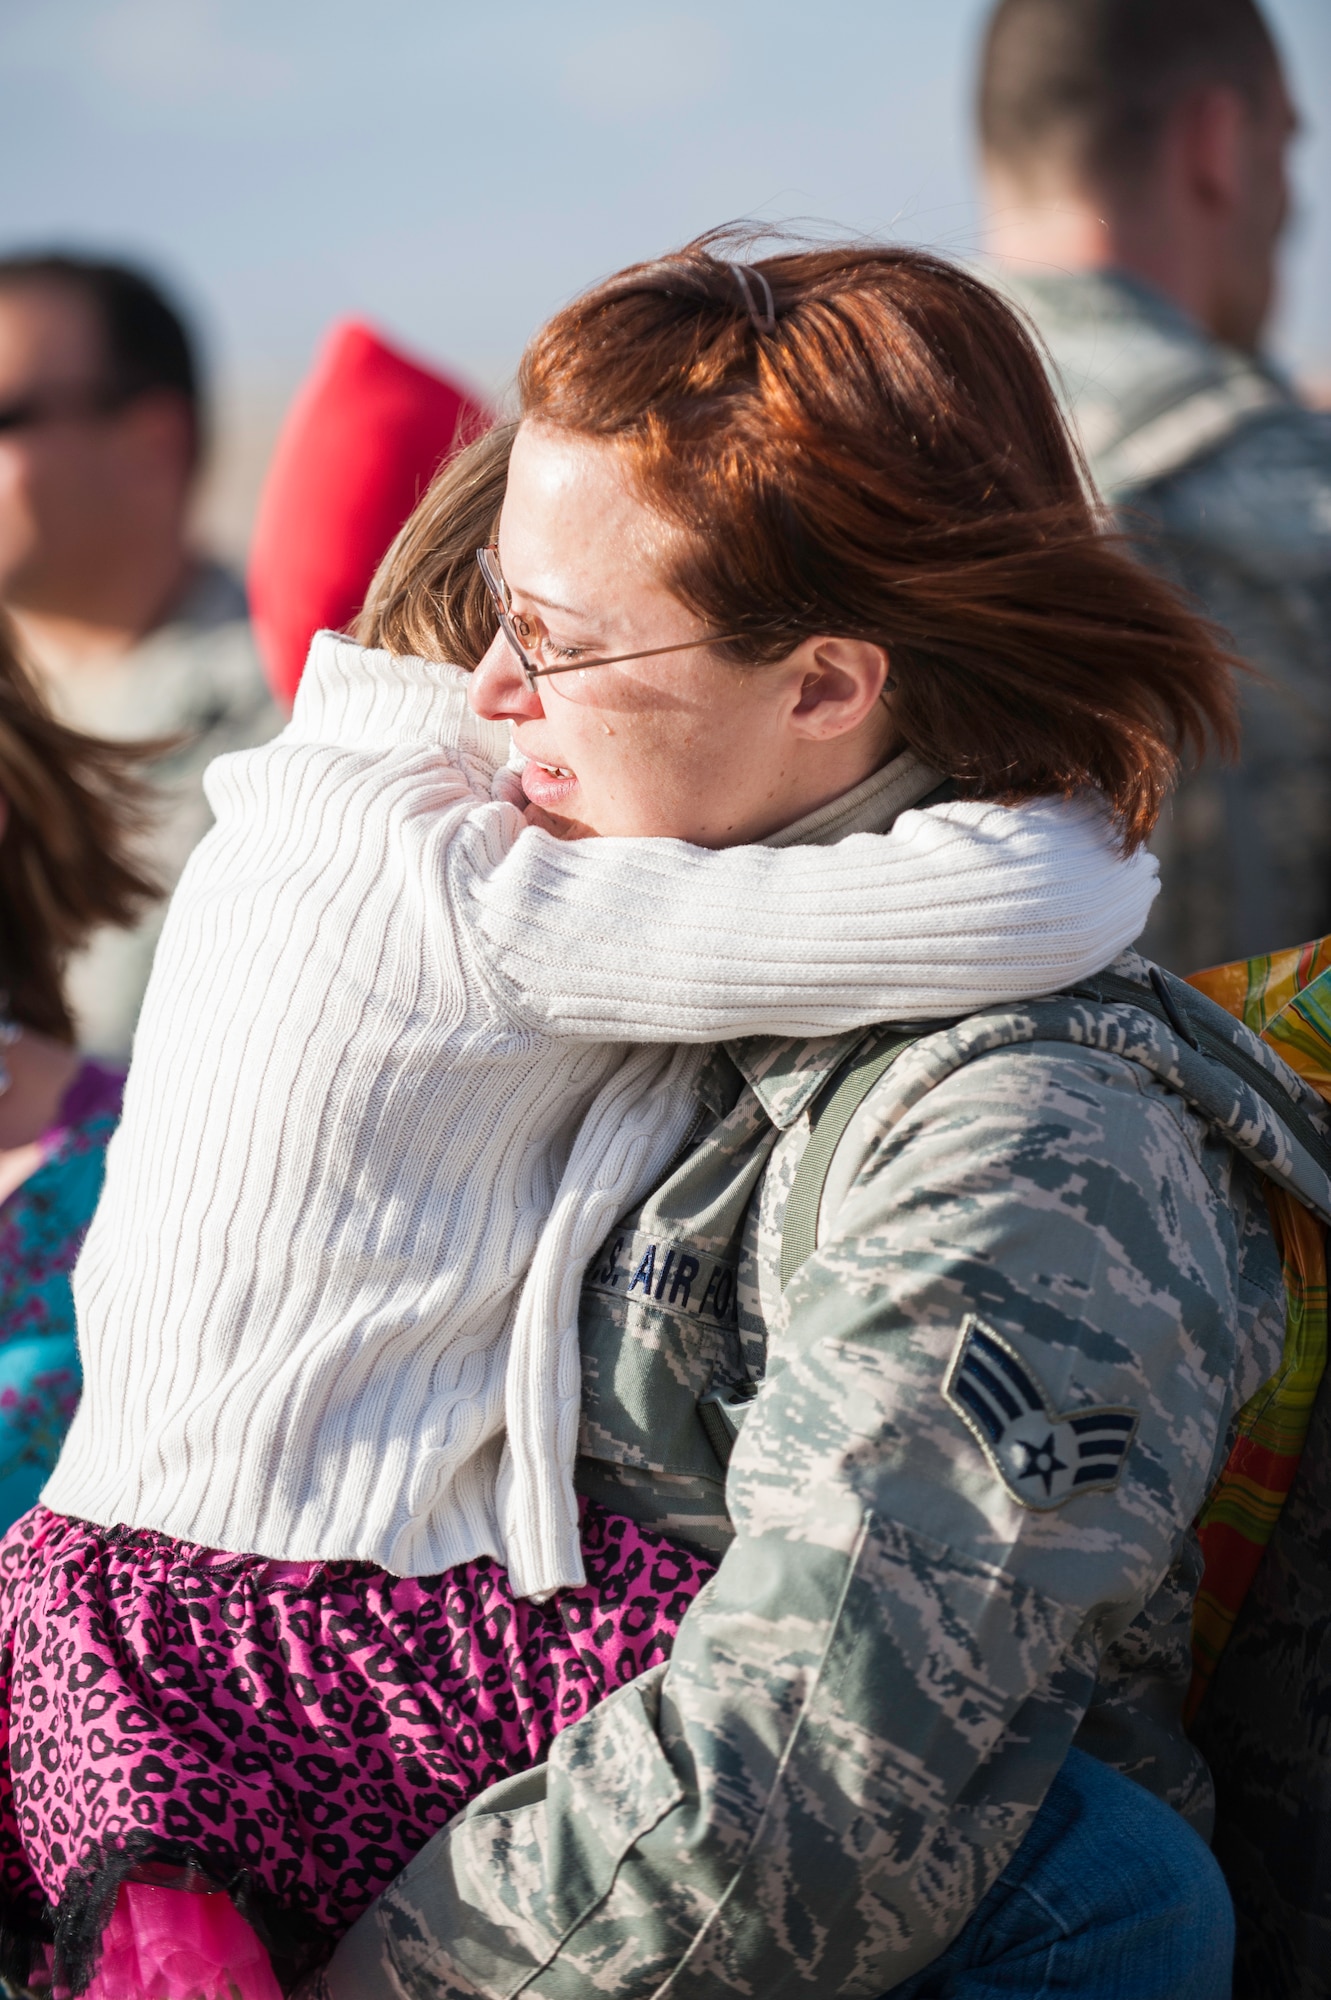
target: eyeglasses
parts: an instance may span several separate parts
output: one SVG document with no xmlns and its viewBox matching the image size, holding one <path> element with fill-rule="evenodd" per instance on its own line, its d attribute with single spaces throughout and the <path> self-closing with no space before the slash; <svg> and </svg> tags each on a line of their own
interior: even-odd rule
<svg viewBox="0 0 1331 2000">
<path fill-rule="evenodd" d="M 74 388 L 33 393 L 0 403 L 0 436 L 41 427 L 58 421 L 108 415 L 122 407 L 130 398 L 118 389 L 102 388 Z"/>
<path fill-rule="evenodd" d="M 539 639 L 533 652 L 511 608 L 511 599 L 499 564 L 497 544 L 491 544 L 476 550 L 477 562 L 493 603 L 500 628 L 521 665 L 528 687 L 534 691 L 539 678 L 729 642 L 746 635 L 738 633 L 714 634 L 622 655 L 596 657 L 551 665 L 542 664 L 539 649 L 546 641 Z"/>
</svg>

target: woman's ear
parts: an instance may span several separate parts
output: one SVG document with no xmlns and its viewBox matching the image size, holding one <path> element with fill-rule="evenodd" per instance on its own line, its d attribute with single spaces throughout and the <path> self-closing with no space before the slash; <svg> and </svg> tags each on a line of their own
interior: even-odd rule
<svg viewBox="0 0 1331 2000">
<path fill-rule="evenodd" d="M 874 642 L 845 638 L 822 637 L 805 641 L 786 662 L 797 685 L 798 697 L 789 715 L 792 728 L 808 740 L 828 741 L 854 732 L 871 714 L 891 683 L 887 650 Z"/>
</svg>

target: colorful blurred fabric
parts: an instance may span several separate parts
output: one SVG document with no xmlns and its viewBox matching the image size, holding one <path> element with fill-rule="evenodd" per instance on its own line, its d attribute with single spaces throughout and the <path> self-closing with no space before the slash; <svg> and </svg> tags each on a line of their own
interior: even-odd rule
<svg viewBox="0 0 1331 2000">
<path fill-rule="evenodd" d="M 361 607 L 369 583 L 384 553 L 443 462 L 461 445 L 484 433 L 494 418 L 477 398 L 447 377 L 403 356 L 366 325 L 348 319 L 332 327 L 284 421 L 260 498 L 249 561 L 248 588 L 255 633 L 273 691 L 287 705 L 293 700 L 314 631 L 346 629 Z"/>
<path fill-rule="evenodd" d="M 1328 1352 L 1327 1230 L 1285 1190 L 1267 1182 L 1265 1193 L 1286 1284 L 1286 1339 L 1280 1367 L 1239 1412 L 1234 1444 L 1198 1523 L 1205 1566 L 1192 1626 L 1193 1677 L 1184 1718 L 1193 1721 L 1296 1477 Z M 1322 1095 L 1331 1101 L 1331 939 L 1194 973 L 1189 982 L 1243 1022 Z"/>
<path fill-rule="evenodd" d="M 0 1205 L 0 1533 L 35 1503 L 53 1466 L 79 1397 L 81 1385 L 70 1274 L 101 1191 L 106 1148 L 119 1120 L 124 1073 L 89 1060 L 81 1065 L 63 1098 L 58 1123 L 43 1138 L 44 1157 L 35 1171 Z"/>
</svg>

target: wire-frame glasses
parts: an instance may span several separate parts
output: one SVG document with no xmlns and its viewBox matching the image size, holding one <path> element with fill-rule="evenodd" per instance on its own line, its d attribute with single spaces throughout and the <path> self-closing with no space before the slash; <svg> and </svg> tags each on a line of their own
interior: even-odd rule
<svg viewBox="0 0 1331 2000">
<path fill-rule="evenodd" d="M 530 653 L 519 632 L 512 611 L 508 590 L 499 564 L 497 544 L 490 544 L 476 550 L 477 562 L 493 603 L 501 630 L 520 663 L 529 688 L 533 690 L 539 678 L 662 655 L 678 651 L 730 642 L 745 635 L 739 633 L 713 634 L 620 655 L 596 657 L 553 665 L 544 665 Z"/>
</svg>

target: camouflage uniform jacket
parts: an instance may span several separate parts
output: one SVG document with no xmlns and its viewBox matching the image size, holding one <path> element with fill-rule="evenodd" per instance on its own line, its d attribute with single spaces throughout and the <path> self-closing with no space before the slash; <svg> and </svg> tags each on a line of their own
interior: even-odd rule
<svg viewBox="0 0 1331 2000">
<path fill-rule="evenodd" d="M 1097 486 L 1145 557 L 1187 592 L 1262 675 L 1241 688 L 1243 747 L 1237 766 L 1207 765 L 1182 784 L 1153 844 L 1162 861 L 1162 890 L 1140 949 L 1179 972 L 1272 950 L 1331 931 L 1331 416 L 1310 411 L 1265 365 L 1216 342 L 1161 296 L 1126 276 L 1103 272 L 1003 280 L 1036 324 L 1053 359 L 1056 383 L 1080 435 Z"/>
<path fill-rule="evenodd" d="M 819 1093 L 858 1040 L 739 1043 L 713 1055 L 699 1131 L 664 1184 L 610 1236 L 584 1281 L 581 1485 L 588 1494 L 724 1555 L 717 1574 L 684 1621 L 671 1662 L 621 1689 L 557 1739 L 547 1764 L 486 1791 L 430 1843 L 345 1939 L 327 1978 L 333 2000 L 438 1996 L 879 1995 L 940 1953 L 1008 1862 L 1074 1739 L 1207 1823 L 1210 1784 L 1178 1723 L 1198 1554 L 1189 1526 L 1223 1458 L 1232 1412 L 1272 1371 L 1283 1341 L 1283 1290 L 1262 1196 L 1264 1174 L 1331 1214 L 1331 1183 L 1256 1092 L 1146 1014 L 1082 990 L 929 1031 L 874 1085 L 830 1160 L 814 1252 L 781 1288 L 785 1208 Z M 749 1402 L 727 1474 L 713 1445 L 715 1396 Z M 1264 1069 L 1287 1073 L 1236 1023 L 1232 1038 Z M 1295 1082 L 1310 1119 L 1326 1132 L 1321 1102 Z M 1145 987 L 1144 964 L 1129 953 L 1115 968 Z"/>
</svg>

